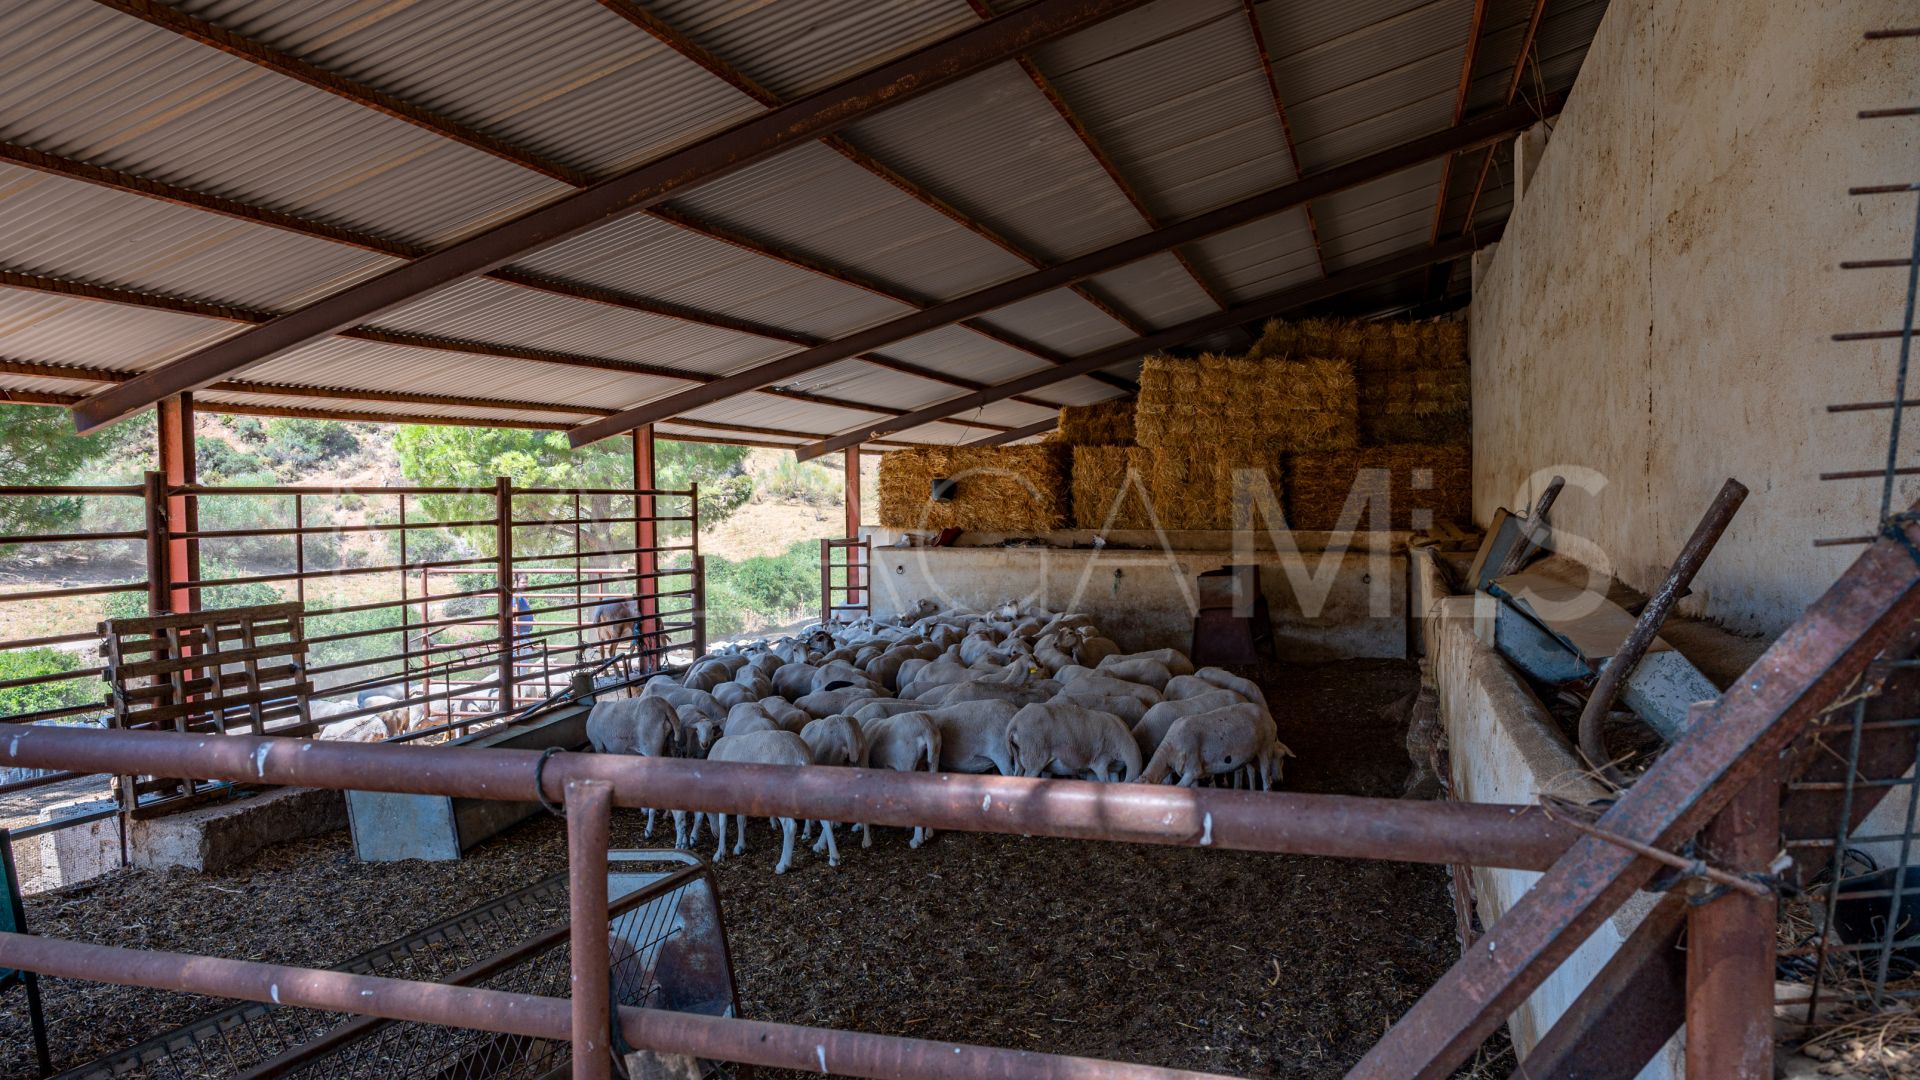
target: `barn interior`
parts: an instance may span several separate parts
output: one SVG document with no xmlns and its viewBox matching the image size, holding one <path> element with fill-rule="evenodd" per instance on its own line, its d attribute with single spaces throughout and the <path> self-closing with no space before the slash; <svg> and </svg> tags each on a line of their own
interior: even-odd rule
<svg viewBox="0 0 1920 1080">
<path fill-rule="evenodd" d="M 881 1078 L 1272 1076 L 1905 1076 L 1920 1068 L 1920 769 L 1920 495 L 1904 432 L 1920 263 L 1920 29 L 1906 4 L 1767 0 L 406 0 L 8 0 L 0 9 L 0 432 L 0 1075 L 74 1078 L 833 1075 Z M 715 537 L 730 491 L 677 470 L 685 448 L 745 447 L 832 469 L 839 497 L 808 564 L 804 619 L 721 620 Z M 221 461 L 234 419 L 374 429 L 535 435 L 443 479 L 236 477 Z M 78 445 L 122 460 L 116 483 L 55 468 Z"/>
</svg>

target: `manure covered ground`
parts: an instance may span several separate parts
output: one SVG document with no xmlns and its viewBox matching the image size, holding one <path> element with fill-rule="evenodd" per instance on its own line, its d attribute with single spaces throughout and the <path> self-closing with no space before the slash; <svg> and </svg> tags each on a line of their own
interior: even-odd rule
<svg viewBox="0 0 1920 1080">
<path fill-rule="evenodd" d="M 760 820 L 750 828 L 748 853 L 717 868 L 744 1014 L 754 1018 L 1116 1059 L 1244 1076 L 1341 1076 L 1458 956 L 1444 867 L 949 833 L 915 852 L 902 829 L 878 829 L 872 850 L 845 843 L 837 871 L 802 848 L 787 876 L 772 875 L 778 837 Z M 29 925 L 39 933 L 117 945 L 326 966 L 565 868 L 562 823 L 542 816 L 486 844 L 459 863 L 360 864 L 345 832 L 277 848 L 226 874 L 128 871 L 28 899 Z M 1259 672 L 1285 741 L 1299 756 L 1288 761 L 1285 787 L 1298 791 L 1397 796 L 1407 775 L 1403 721 L 1378 710 L 1415 686 L 1415 667 L 1399 661 L 1350 661 L 1316 666 L 1279 665 Z M 57 1070 L 74 1066 L 192 1019 L 222 1004 L 179 994 L 51 979 L 42 981 Z M 0 1077 L 32 1076 L 24 995 L 0 997 Z M 1501 1036 L 1484 1048 L 1471 1074 L 1506 1075 L 1513 1062 Z M 642 846 L 639 811 L 616 813 L 615 846 Z M 545 927 L 553 909 L 533 908 L 526 932 Z"/>
</svg>

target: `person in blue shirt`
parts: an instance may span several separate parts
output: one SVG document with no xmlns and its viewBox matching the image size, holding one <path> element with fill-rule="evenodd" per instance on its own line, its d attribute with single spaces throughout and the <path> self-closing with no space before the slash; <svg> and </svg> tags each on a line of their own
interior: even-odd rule
<svg viewBox="0 0 1920 1080">
<path fill-rule="evenodd" d="M 512 601 L 514 612 L 514 635 L 517 640 L 529 639 L 533 633 L 534 623 L 533 609 L 527 597 L 520 592 L 527 587 L 527 577 L 523 574 L 514 574 L 512 581 Z"/>
</svg>

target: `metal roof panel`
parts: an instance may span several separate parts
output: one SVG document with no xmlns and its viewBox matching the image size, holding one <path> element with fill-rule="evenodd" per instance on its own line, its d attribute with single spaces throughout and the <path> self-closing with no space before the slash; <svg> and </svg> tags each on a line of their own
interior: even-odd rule
<svg viewBox="0 0 1920 1080">
<path fill-rule="evenodd" d="M 4 288 L 0 288 L 0 355 L 23 360 L 119 370 L 141 370 L 178 357 L 245 329 L 244 325 L 181 314 Z"/>
</svg>

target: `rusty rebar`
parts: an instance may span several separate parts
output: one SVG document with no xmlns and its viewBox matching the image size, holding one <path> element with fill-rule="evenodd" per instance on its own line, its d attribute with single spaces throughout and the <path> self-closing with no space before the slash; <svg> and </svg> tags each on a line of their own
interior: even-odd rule
<svg viewBox="0 0 1920 1080">
<path fill-rule="evenodd" d="M 1748 488 L 1731 477 L 1725 481 L 1658 589 L 1649 599 L 1628 636 L 1604 666 L 1580 716 L 1577 729 L 1579 749 L 1591 767 L 1598 770 L 1618 786 L 1624 786 L 1624 778 L 1613 766 L 1601 733 L 1601 723 L 1625 681 L 1657 637 L 1669 612 L 1683 595 L 1748 494 Z"/>
<path fill-rule="evenodd" d="M 1577 836 L 1538 807 L 1189 788 L 948 773 L 908 773 L 871 769 L 824 769 L 601 754 L 552 754 L 542 771 L 544 794 L 560 802 L 568 779 L 601 779 L 611 784 L 617 806 L 867 822 L 879 825 L 1420 862 L 1545 870 Z M 377 745 L 237 735 L 227 736 L 35 726 L 0 734 L 0 761 L 13 766 L 221 779 L 343 790 L 368 790 L 535 803 L 537 751 L 447 746 Z"/>
</svg>

